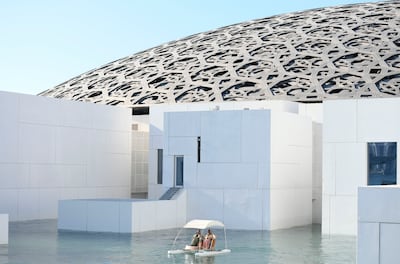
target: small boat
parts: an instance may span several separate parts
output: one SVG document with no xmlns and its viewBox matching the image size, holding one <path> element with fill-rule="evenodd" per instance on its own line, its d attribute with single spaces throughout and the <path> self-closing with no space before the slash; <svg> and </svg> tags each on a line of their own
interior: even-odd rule
<svg viewBox="0 0 400 264">
<path fill-rule="evenodd" d="M 198 229 L 202 230 L 212 228 L 219 227 L 224 229 L 225 244 L 225 248 L 220 250 L 216 249 L 202 249 L 197 246 L 193 246 L 187 245 L 182 249 L 172 249 L 168 251 L 168 256 L 179 254 L 193 254 L 197 257 L 202 257 L 213 256 L 230 253 L 232 251 L 227 248 L 226 232 L 224 224 L 222 222 L 215 220 L 203 220 L 195 219 L 197 220 L 192 220 L 187 223 L 182 227 L 185 229 Z M 172 248 L 174 248 L 177 240 L 180 234 L 183 229 L 181 229 L 178 233 L 174 240 Z"/>
</svg>

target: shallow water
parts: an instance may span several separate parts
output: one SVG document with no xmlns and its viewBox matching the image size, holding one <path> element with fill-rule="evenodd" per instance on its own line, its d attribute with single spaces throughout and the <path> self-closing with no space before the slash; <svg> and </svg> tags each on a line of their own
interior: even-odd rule
<svg viewBox="0 0 400 264">
<path fill-rule="evenodd" d="M 302 263 L 309 264 L 319 263 L 334 264 L 355 263 L 356 247 L 356 238 L 352 236 L 320 236 L 320 225 L 315 225 L 275 231 L 245 231 L 227 230 L 227 239 L 228 247 L 232 250 L 231 254 L 196 259 L 191 255 L 180 255 L 168 258 L 167 251 L 172 248 L 172 243 L 179 229 L 145 232 L 137 234 L 88 233 L 84 232 L 58 232 L 56 221 L 45 220 L 14 223 L 10 223 L 9 245 L 0 245 L 0 264 L 55 263 L 93 264 L 124 263 L 220 263 L 247 263 L 298 264 Z M 179 248 L 190 242 L 193 230 L 183 230 L 175 244 Z M 224 244 L 222 230 L 214 229 L 217 236 L 217 248 L 222 248 Z"/>
</svg>

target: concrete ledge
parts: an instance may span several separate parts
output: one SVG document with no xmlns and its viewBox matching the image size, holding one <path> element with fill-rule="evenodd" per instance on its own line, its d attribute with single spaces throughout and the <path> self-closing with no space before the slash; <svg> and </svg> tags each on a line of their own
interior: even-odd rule
<svg viewBox="0 0 400 264">
<path fill-rule="evenodd" d="M 0 214 L 0 244 L 8 244 L 9 222 L 9 218 L 8 214 Z"/>
<path fill-rule="evenodd" d="M 92 199 L 70 200 L 63 200 L 59 201 L 58 222 L 58 229 L 63 230 L 102 232 L 131 233 L 182 227 L 186 220 L 186 193 L 182 192 L 176 200 L 155 200 L 115 199 Z"/>
<path fill-rule="evenodd" d="M 378 186 L 359 187 L 358 192 L 358 242 L 357 263 L 364 264 L 376 264 L 397 263 L 400 258 L 400 186 L 396 185 Z"/>
</svg>

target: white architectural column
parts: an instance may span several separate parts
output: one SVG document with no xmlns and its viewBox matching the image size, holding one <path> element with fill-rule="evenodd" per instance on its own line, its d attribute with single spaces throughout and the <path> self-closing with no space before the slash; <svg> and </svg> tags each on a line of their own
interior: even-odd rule
<svg viewBox="0 0 400 264">
<path fill-rule="evenodd" d="M 0 245 L 3 244 L 8 244 L 8 239 L 9 225 L 9 221 L 8 214 L 0 214 Z"/>
<path fill-rule="evenodd" d="M 378 186 L 360 187 L 358 190 L 358 242 L 357 263 L 362 264 L 390 264 L 399 263 L 400 255 L 400 186 L 395 185 L 389 186 Z"/>
</svg>

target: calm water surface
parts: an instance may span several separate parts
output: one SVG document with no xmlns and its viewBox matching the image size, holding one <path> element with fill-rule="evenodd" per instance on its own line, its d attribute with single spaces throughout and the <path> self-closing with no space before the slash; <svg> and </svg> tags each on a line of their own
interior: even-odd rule
<svg viewBox="0 0 400 264">
<path fill-rule="evenodd" d="M 301 263 L 310 264 L 319 263 L 334 264 L 355 263 L 356 249 L 356 238 L 352 236 L 320 236 L 320 225 L 315 225 L 275 231 L 241 231 L 227 230 L 228 247 L 232 250 L 230 254 L 204 258 L 195 258 L 191 255 L 180 255 L 168 258 L 167 252 L 172 246 L 173 240 L 180 229 L 174 229 L 159 231 L 145 232 L 137 234 L 126 235 L 103 233 L 67 232 L 58 232 L 56 221 L 30 221 L 10 224 L 9 245 L 0 245 L 0 264 L 57 263 L 91 264 L 120 263 L 210 263 L 214 264 L 223 263 L 242 263 L 248 264 L 255 263 L 294 264 Z M 181 247 L 190 242 L 193 230 L 184 230 L 177 241 L 177 247 Z M 223 235 L 222 230 L 214 229 L 217 236 L 217 248 L 223 247 Z"/>
</svg>

